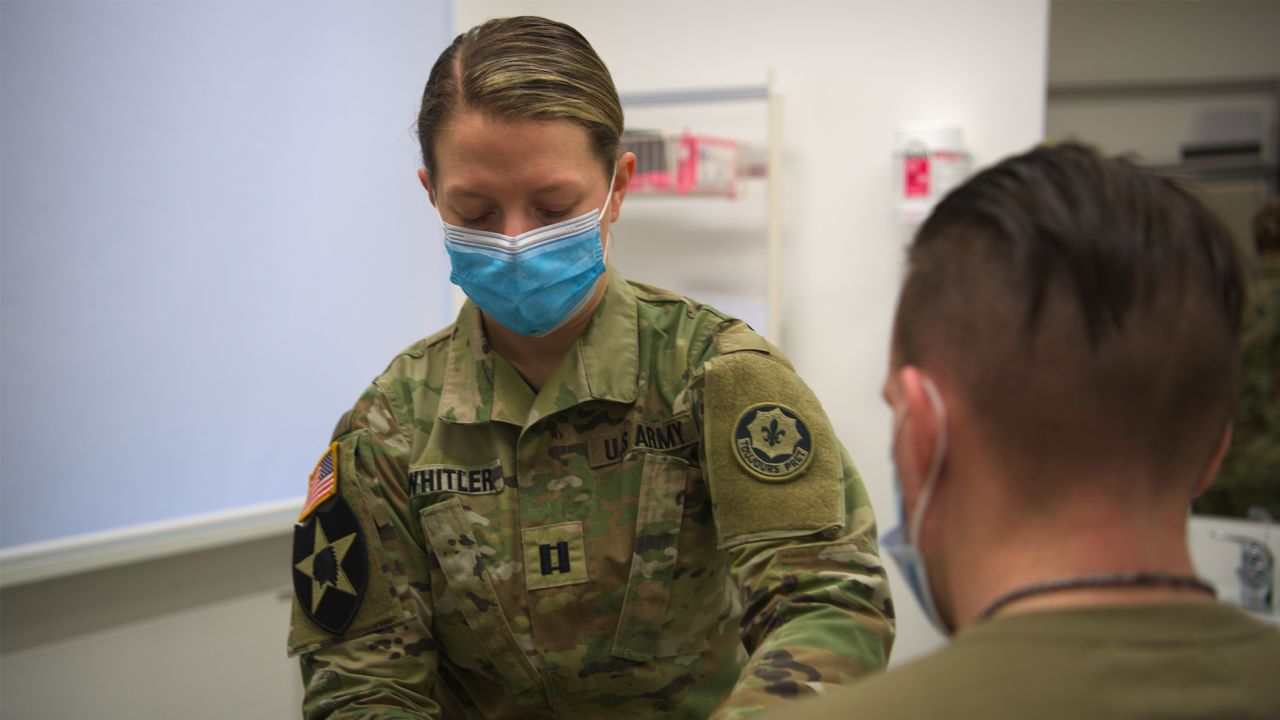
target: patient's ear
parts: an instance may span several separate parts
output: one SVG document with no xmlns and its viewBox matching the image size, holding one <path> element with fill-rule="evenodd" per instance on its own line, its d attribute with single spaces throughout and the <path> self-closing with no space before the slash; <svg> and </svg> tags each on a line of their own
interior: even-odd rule
<svg viewBox="0 0 1280 720">
<path fill-rule="evenodd" d="M 1212 484 L 1230 447 L 1233 434 L 1233 422 L 1227 422 L 1222 435 L 1211 459 L 1197 483 L 1193 493 L 1193 497 L 1198 497 Z"/>
<path fill-rule="evenodd" d="M 915 366 L 905 365 L 898 370 L 900 401 L 905 404 L 905 413 L 898 441 L 901 445 L 900 451 L 906 454 L 905 461 L 910 469 L 902 474 L 903 491 L 913 496 L 922 490 L 937 453 L 941 451 L 940 440 L 941 423 L 945 421 L 939 414 L 928 393 L 926 376 Z M 910 483 L 910 490 L 905 486 Z"/>
</svg>

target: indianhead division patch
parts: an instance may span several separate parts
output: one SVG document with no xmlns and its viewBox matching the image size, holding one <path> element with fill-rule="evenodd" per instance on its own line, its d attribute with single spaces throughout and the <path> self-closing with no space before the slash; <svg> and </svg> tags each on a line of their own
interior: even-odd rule
<svg viewBox="0 0 1280 720">
<path fill-rule="evenodd" d="M 766 403 L 751 406 L 740 415 L 735 425 L 733 442 L 735 456 L 744 469 L 757 479 L 769 482 L 784 482 L 797 478 L 812 460 L 812 438 L 807 425 L 794 410 L 783 405 Z"/>
<path fill-rule="evenodd" d="M 295 525 L 293 548 L 293 581 L 296 598 L 301 609 L 317 626 L 337 636 L 345 631 L 355 617 L 368 582 L 368 566 L 365 546 L 357 517 L 340 494 L 322 510 L 312 513 L 305 522 Z"/>
<path fill-rule="evenodd" d="M 297 522 L 302 523 L 320 505 L 336 493 L 337 487 L 338 443 L 333 442 L 326 450 L 317 463 L 309 479 L 307 496 Z"/>
</svg>

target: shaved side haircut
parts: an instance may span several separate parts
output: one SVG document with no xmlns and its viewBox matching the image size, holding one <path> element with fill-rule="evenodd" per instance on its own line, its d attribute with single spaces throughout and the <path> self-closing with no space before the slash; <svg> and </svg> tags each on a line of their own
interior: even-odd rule
<svg viewBox="0 0 1280 720">
<path fill-rule="evenodd" d="M 979 428 L 1014 468 L 1027 474 L 1026 490 L 1042 501 L 1058 490 L 1034 483 L 1037 468 L 1085 471 L 1099 463 L 1142 464 L 1172 481 L 1204 470 L 1231 416 L 1238 372 L 1237 357 L 1244 288 L 1240 256 L 1226 227 L 1203 203 L 1174 181 L 1076 143 L 1035 149 L 983 171 L 945 197 L 920 229 L 908 251 L 907 272 L 894 326 L 895 363 L 918 365 L 945 376 L 971 407 Z M 1117 492 L 1155 489 L 1115 488 Z"/>
</svg>

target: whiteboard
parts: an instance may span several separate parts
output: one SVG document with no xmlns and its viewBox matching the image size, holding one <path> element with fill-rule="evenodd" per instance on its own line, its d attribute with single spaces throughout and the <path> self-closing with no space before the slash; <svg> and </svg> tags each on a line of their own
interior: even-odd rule
<svg viewBox="0 0 1280 720">
<path fill-rule="evenodd" d="M 290 2 L 278 1 L 170 0 L 165 2 L 0 2 L 0 548 L 226 513 L 303 496 L 309 473 L 340 415 L 400 349 L 451 321 L 447 268 L 437 218 L 414 174 L 420 162 L 412 127 L 429 67 L 452 35 L 448 0 Z"/>
</svg>

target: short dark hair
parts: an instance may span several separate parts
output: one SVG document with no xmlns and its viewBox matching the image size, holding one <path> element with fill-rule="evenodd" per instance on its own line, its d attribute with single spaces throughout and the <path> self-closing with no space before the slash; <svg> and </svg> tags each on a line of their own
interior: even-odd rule
<svg viewBox="0 0 1280 720">
<path fill-rule="evenodd" d="M 895 364 L 912 364 L 947 377 L 952 390 L 964 395 L 984 434 L 1006 450 L 1006 458 L 1030 474 L 1044 467 L 1087 467 L 1106 462 L 1142 463 L 1156 472 L 1183 476 L 1207 463 L 1230 417 L 1234 401 L 1243 288 L 1242 263 L 1228 230 L 1197 198 L 1175 182 L 1120 159 L 1106 159 L 1089 147 L 1073 143 L 1034 149 L 982 171 L 944 198 L 920 229 L 908 251 L 908 265 L 894 326 Z"/>
</svg>

